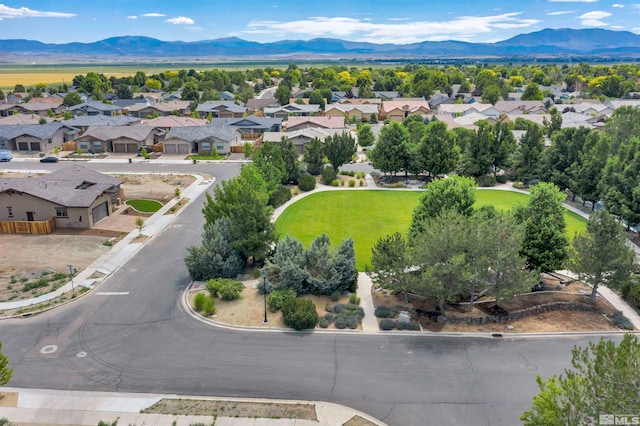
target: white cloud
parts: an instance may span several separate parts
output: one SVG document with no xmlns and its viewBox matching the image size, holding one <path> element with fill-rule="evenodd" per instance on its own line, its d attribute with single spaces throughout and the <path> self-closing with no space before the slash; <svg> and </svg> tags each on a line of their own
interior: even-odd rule
<svg viewBox="0 0 640 426">
<path fill-rule="evenodd" d="M 622 26 L 617 25 L 614 25 L 609 27 L 610 29 L 614 29 L 617 30 L 624 29 L 624 27 Z"/>
<path fill-rule="evenodd" d="M 177 25 L 192 25 L 195 23 L 193 19 L 187 17 L 181 16 L 177 17 L 176 17 L 165 20 L 165 22 Z"/>
<path fill-rule="evenodd" d="M 619 4 L 615 3 L 617 4 L 612 4 L 612 7 L 615 8 L 624 8 L 624 5 L 623 4 Z"/>
<path fill-rule="evenodd" d="M 389 21 L 406 21 L 410 20 L 410 18 L 388 18 Z"/>
<path fill-rule="evenodd" d="M 76 14 L 68 13 L 55 12 L 39 11 L 30 9 L 25 7 L 17 8 L 12 8 L 7 6 L 3 4 L 0 4 L 0 20 L 7 19 L 22 18 L 39 17 L 62 18 L 69 18 L 77 16 Z"/>
<path fill-rule="evenodd" d="M 477 35 L 484 34 L 488 35 L 495 29 L 523 28 L 533 26 L 541 22 L 540 20 L 519 18 L 520 13 L 514 12 L 490 16 L 464 16 L 449 20 L 409 22 L 375 23 L 353 18 L 341 17 L 311 17 L 304 19 L 286 22 L 274 21 L 251 21 L 242 34 L 269 34 L 274 37 L 289 37 L 297 35 L 316 37 L 348 37 L 353 40 L 368 41 L 379 43 L 409 43 L 427 40 L 445 40 L 454 38 L 460 40 L 473 40 Z"/>
<path fill-rule="evenodd" d="M 137 19 L 138 17 L 134 15 L 129 15 L 131 16 L 127 16 L 127 19 Z"/>
<path fill-rule="evenodd" d="M 610 25 L 602 21 L 602 19 L 609 17 L 612 15 L 611 13 L 602 11 L 591 11 L 593 12 L 588 12 L 578 17 L 580 19 L 583 26 L 592 27 L 602 27 Z"/>
<path fill-rule="evenodd" d="M 556 3 L 594 3 L 598 1 L 599 0 L 549 0 L 549 2 Z"/>
<path fill-rule="evenodd" d="M 547 12 L 547 15 L 551 16 L 555 16 L 569 14 L 574 12 L 572 11 L 558 11 L 554 12 Z"/>
<path fill-rule="evenodd" d="M 146 17 L 163 17 L 167 16 L 165 14 L 157 13 L 146 13 L 141 15 L 141 16 Z"/>
</svg>

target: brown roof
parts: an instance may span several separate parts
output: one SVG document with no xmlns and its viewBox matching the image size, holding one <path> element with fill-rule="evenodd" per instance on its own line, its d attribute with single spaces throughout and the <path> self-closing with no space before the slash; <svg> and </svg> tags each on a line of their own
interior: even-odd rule
<svg viewBox="0 0 640 426">
<path fill-rule="evenodd" d="M 287 122 L 287 128 L 292 128 L 305 123 L 310 123 L 317 127 L 330 128 L 344 128 L 344 117 L 313 116 L 302 116 L 298 117 L 294 116 L 292 117 L 288 117 Z"/>
<path fill-rule="evenodd" d="M 53 97 L 42 98 L 44 97 L 39 97 L 37 98 L 33 98 L 27 103 L 36 102 L 44 102 L 53 104 L 62 105 L 64 100 L 63 98 Z"/>
<path fill-rule="evenodd" d="M 124 137 L 138 141 L 143 141 L 155 130 L 153 126 L 142 125 L 122 126 L 92 126 L 80 137 L 76 140 L 83 140 L 89 137 L 104 141 L 108 141 Z"/>
<path fill-rule="evenodd" d="M 402 99 L 386 101 L 382 101 L 382 111 L 387 113 L 394 110 L 398 110 L 412 112 L 416 112 L 422 109 L 427 111 L 431 111 L 428 102 L 424 98 L 420 99 L 410 98 L 412 99 Z"/>
<path fill-rule="evenodd" d="M 158 128 L 158 127 L 163 128 L 179 127 L 192 126 L 204 126 L 208 124 L 208 121 L 205 119 L 198 119 L 190 117 L 182 117 L 178 116 L 170 115 L 142 121 L 142 124 Z"/>
<path fill-rule="evenodd" d="M 156 109 L 163 112 L 171 112 L 175 110 L 181 110 L 189 108 L 191 102 L 187 101 L 172 101 L 170 102 L 163 102 L 150 105 L 133 105 L 129 107 L 129 111 L 138 111 L 143 110 L 149 108 Z"/>
</svg>

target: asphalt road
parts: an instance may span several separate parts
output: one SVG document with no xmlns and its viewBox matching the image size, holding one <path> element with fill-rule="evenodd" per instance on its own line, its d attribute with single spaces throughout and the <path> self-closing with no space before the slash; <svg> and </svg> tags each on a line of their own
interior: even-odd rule
<svg viewBox="0 0 640 426">
<path fill-rule="evenodd" d="M 156 237 L 101 285 L 100 292 L 130 292 L 126 295 L 103 296 L 95 292 L 68 306 L 31 318 L 0 321 L 0 340 L 14 370 L 12 387 L 163 393 L 318 400 L 340 403 L 364 411 L 392 425 L 515 425 L 536 392 L 536 373 L 546 377 L 569 366 L 571 348 L 576 344 L 584 346 L 589 337 L 514 339 L 345 335 L 241 332 L 214 328 L 197 321 L 187 315 L 180 304 L 180 295 L 190 281 L 183 260 L 188 246 L 199 244 L 203 220 L 200 210 L 204 196 L 184 210 L 173 224 Z M 183 172 L 193 170 L 214 174 L 219 182 L 237 173 L 239 165 L 207 165 L 163 166 L 146 164 L 122 165 L 127 170 Z M 97 170 L 119 170 L 120 165 L 86 163 Z"/>
</svg>

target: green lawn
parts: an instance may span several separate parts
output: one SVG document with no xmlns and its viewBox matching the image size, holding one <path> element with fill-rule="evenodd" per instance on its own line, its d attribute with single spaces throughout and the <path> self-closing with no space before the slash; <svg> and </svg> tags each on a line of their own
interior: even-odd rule
<svg viewBox="0 0 640 426">
<path fill-rule="evenodd" d="M 163 204 L 157 201 L 153 200 L 133 199 L 135 200 L 128 200 L 124 203 L 132 207 L 139 212 L 146 213 L 155 213 L 163 207 Z"/>
<path fill-rule="evenodd" d="M 293 204 L 285 210 L 276 222 L 276 229 L 281 236 L 288 234 L 295 237 L 307 246 L 319 235 L 324 232 L 330 237 L 333 246 L 350 237 L 354 239 L 358 270 L 362 271 L 370 259 L 371 249 L 379 237 L 395 232 L 406 232 L 410 223 L 412 211 L 417 204 L 422 191 L 368 191 L 330 191 L 313 194 Z M 492 204 L 498 209 L 505 210 L 520 202 L 526 202 L 528 195 L 508 191 L 492 190 L 477 190 L 476 195 L 476 206 Z M 572 237 L 575 232 L 585 228 L 586 220 L 572 212 L 566 211 L 565 216 L 567 220 L 567 234 Z"/>
<path fill-rule="evenodd" d="M 225 158 L 225 156 L 224 155 L 220 155 L 216 153 L 213 153 L 209 154 L 196 154 L 188 155 L 186 158 L 206 161 L 207 160 L 220 160 Z"/>
</svg>

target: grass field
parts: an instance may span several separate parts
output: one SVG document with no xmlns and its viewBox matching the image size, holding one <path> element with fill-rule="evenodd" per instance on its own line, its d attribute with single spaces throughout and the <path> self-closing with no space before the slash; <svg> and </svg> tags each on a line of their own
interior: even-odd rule
<svg viewBox="0 0 640 426">
<path fill-rule="evenodd" d="M 333 247 L 350 236 L 354 241 L 358 270 L 363 271 L 365 264 L 369 262 L 372 247 L 379 237 L 396 232 L 405 233 L 409 226 L 413 209 L 417 204 L 422 191 L 368 191 L 330 191 L 313 194 L 293 204 L 285 210 L 275 223 L 279 235 L 293 235 L 307 247 L 319 235 L 324 232 L 330 237 Z M 507 210 L 516 204 L 527 200 L 527 195 L 513 192 L 496 190 L 477 190 L 475 206 L 492 205 L 501 210 Z M 572 237 L 574 233 L 585 228 L 586 220 L 574 213 L 566 211 L 565 216 L 567 220 L 567 234 Z"/>
<path fill-rule="evenodd" d="M 136 199 L 134 200 L 128 200 L 124 203 L 134 208 L 136 211 L 144 213 L 154 213 L 161 209 L 164 206 L 160 202 L 153 200 Z"/>
</svg>

